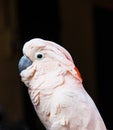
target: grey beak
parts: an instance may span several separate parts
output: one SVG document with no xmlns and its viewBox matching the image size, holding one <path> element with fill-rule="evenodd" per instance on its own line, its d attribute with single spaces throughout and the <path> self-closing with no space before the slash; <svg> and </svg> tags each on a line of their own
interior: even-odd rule
<svg viewBox="0 0 113 130">
<path fill-rule="evenodd" d="M 29 58 L 24 55 L 24 56 L 21 57 L 19 61 L 18 66 L 19 72 L 23 71 L 24 70 L 32 64 L 32 62 Z"/>
</svg>

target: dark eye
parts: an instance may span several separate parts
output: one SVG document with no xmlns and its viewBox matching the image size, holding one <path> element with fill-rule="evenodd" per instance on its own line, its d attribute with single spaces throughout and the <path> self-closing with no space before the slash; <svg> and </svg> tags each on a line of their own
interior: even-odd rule
<svg viewBox="0 0 113 130">
<path fill-rule="evenodd" d="M 41 54 L 37 54 L 37 58 L 40 59 L 44 56 Z"/>
<path fill-rule="evenodd" d="M 36 56 L 37 59 L 42 59 L 43 58 L 43 54 L 39 53 L 37 53 Z"/>
</svg>

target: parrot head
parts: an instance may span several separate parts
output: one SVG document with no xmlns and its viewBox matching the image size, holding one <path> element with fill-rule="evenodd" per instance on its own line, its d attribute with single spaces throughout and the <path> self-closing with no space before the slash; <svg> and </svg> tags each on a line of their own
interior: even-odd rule
<svg viewBox="0 0 113 130">
<path fill-rule="evenodd" d="M 23 55 L 20 59 L 18 65 L 19 71 L 22 78 L 25 84 L 25 81 L 27 86 L 28 86 L 26 81 L 30 81 L 30 80 L 37 72 L 37 75 L 41 75 L 45 73 L 49 73 L 54 70 L 57 70 L 58 68 L 58 66 L 64 66 L 69 68 L 73 68 L 75 69 L 75 73 L 78 73 L 78 71 L 76 71 L 74 63 L 72 58 L 70 54 L 66 49 L 54 42 L 41 39 L 37 38 L 34 38 L 24 44 L 23 49 Z M 79 78 L 81 77 L 78 74 Z"/>
</svg>

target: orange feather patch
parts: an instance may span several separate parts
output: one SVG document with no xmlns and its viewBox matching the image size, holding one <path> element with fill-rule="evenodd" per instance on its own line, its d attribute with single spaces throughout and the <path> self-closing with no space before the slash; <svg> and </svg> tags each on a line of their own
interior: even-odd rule
<svg viewBox="0 0 113 130">
<path fill-rule="evenodd" d="M 78 69 L 76 68 L 78 67 L 74 67 L 74 69 L 77 73 L 77 75 L 82 82 L 82 78 L 80 73 Z"/>
</svg>

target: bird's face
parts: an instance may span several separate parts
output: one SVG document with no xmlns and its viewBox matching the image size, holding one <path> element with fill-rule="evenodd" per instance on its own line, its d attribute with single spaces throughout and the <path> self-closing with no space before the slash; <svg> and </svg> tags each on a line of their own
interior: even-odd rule
<svg viewBox="0 0 113 130">
<path fill-rule="evenodd" d="M 24 46 L 23 49 L 23 55 L 19 61 L 18 67 L 20 72 L 20 73 L 28 68 L 33 65 L 37 66 L 39 68 L 45 68 L 52 65 L 56 60 L 55 61 L 56 53 L 55 55 L 54 51 L 47 49 L 46 50 L 47 46 L 42 40 L 38 40 L 38 42 L 34 41 L 27 42 Z"/>
<path fill-rule="evenodd" d="M 40 77 L 40 75 L 49 73 L 57 70 L 60 65 L 61 67 L 63 63 L 64 64 L 69 66 L 73 65 L 73 63 L 72 59 L 70 55 L 65 49 L 58 45 L 52 42 L 43 40 L 41 39 L 34 39 L 25 43 L 23 47 L 23 55 L 19 62 L 18 66 L 20 73 L 21 76 L 25 81 L 24 77 L 28 79 L 29 79 L 35 75 L 37 73 Z"/>
</svg>

